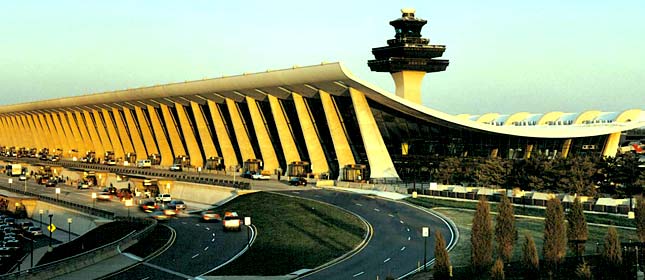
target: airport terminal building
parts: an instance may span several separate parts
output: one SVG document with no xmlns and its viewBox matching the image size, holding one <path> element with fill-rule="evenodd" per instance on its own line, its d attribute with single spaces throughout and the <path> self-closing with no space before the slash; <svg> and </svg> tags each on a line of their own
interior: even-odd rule
<svg viewBox="0 0 645 280">
<path fill-rule="evenodd" d="M 439 59 L 446 47 L 432 44 L 419 33 L 426 21 L 414 17 L 414 10 L 403 10 L 402 17 L 391 22 L 396 32 L 395 38 L 387 41 L 387 46 L 373 49 L 374 59 L 367 63 L 373 71 L 390 72 L 396 83 L 396 93 L 387 92 L 355 77 L 340 62 L 148 87 L 10 105 L 0 106 L 0 145 L 2 150 L 13 155 L 54 154 L 63 158 L 115 160 L 119 165 L 149 158 L 155 164 L 166 167 L 176 163 L 201 168 L 230 170 L 240 169 L 292 176 L 312 175 L 343 180 L 397 181 L 410 176 L 404 170 L 410 161 L 436 156 L 483 156 L 510 158 L 527 158 L 536 153 L 557 156 L 584 154 L 596 156 L 613 156 L 632 147 L 639 149 L 641 139 L 645 139 L 645 110 L 635 109 L 618 112 L 589 111 L 577 113 L 562 112 L 467 115 L 452 115 L 420 105 L 420 83 L 426 73 L 447 70 L 448 60 Z"/>
</svg>

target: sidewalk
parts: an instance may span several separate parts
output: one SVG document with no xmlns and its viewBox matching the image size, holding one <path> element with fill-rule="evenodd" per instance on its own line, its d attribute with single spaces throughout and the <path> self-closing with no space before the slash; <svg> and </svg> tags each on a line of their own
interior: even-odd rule
<svg viewBox="0 0 645 280">
<path fill-rule="evenodd" d="M 57 228 L 52 234 L 52 239 L 56 240 L 63 243 L 67 242 L 70 237 L 69 233 L 65 230 L 61 230 L 58 226 Z M 42 246 L 44 247 L 34 248 L 33 259 L 33 263 L 35 267 L 40 260 L 48 250 L 48 246 Z M 46 227 L 47 227 L 47 223 L 41 224 L 38 220 L 30 219 L 18 219 L 19 222 L 27 221 L 31 221 L 35 226 L 39 226 L 43 231 L 43 236 L 49 237 L 49 232 Z M 26 254 L 20 266 L 20 270 L 31 269 L 31 254 Z M 71 240 L 75 239 L 78 235 L 71 232 Z M 57 245 L 53 245 L 54 247 Z"/>
<path fill-rule="evenodd" d="M 121 270 L 134 264 L 139 261 L 129 258 L 122 254 L 119 254 L 113 257 L 73 272 L 56 277 L 50 279 L 57 279 L 61 280 L 64 279 L 81 280 L 92 279 L 96 279 Z"/>
</svg>

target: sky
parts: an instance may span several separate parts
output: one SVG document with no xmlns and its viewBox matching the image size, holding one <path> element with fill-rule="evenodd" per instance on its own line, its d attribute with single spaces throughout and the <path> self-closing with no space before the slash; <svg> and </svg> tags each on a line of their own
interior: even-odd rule
<svg viewBox="0 0 645 280">
<path fill-rule="evenodd" d="M 389 21 L 401 17 L 400 8 L 415 7 L 417 17 L 428 21 L 421 34 L 433 44 L 447 45 L 444 57 L 451 62 L 446 71 L 426 75 L 422 89 L 422 102 L 426 106 L 453 114 L 463 113 L 480 114 L 488 112 L 509 113 L 524 111 L 537 113 L 552 111 L 577 112 L 587 110 L 620 111 L 634 108 L 645 109 L 645 1 L 562 1 L 460 1 L 340 1 L 336 0 L 316 1 L 145 1 L 34 1 L 0 1 L 0 106 L 4 105 L 139 87 L 279 69 L 340 61 L 356 76 L 392 93 L 395 85 L 388 73 L 371 72 L 367 65 L 373 47 L 385 46 L 387 40 L 395 36 Z"/>
</svg>

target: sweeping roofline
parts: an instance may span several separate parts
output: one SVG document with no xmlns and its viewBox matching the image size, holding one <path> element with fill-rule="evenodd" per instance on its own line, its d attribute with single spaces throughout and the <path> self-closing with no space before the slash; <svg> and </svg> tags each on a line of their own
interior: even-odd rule
<svg viewBox="0 0 645 280">
<path fill-rule="evenodd" d="M 535 126 L 496 126 L 458 117 L 408 101 L 357 78 L 340 63 L 331 63 L 248 74 L 138 88 L 32 102 L 0 106 L 0 114 L 89 106 L 113 103 L 117 104 L 138 101 L 200 95 L 200 97 L 217 99 L 218 93 L 233 92 L 244 95 L 250 92 L 275 95 L 276 90 L 283 93 L 296 92 L 297 89 L 310 90 L 322 89 L 337 94 L 344 94 L 337 90 L 346 87 L 352 87 L 364 93 L 369 99 L 400 112 L 430 122 L 447 126 L 484 132 L 536 138 L 572 138 L 604 135 L 644 127 L 645 123 L 642 119 L 636 121 L 620 123 L 552 126 L 545 125 Z"/>
</svg>

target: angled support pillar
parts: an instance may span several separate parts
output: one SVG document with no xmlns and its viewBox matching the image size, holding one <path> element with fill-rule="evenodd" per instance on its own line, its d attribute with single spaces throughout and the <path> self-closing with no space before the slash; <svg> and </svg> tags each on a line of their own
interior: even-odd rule
<svg viewBox="0 0 645 280">
<path fill-rule="evenodd" d="M 103 117 L 109 138 L 112 145 L 113 151 L 116 158 L 124 159 L 124 153 L 120 138 L 119 137 L 119 133 L 116 129 L 113 121 L 107 109 L 101 109 L 101 114 Z"/>
<path fill-rule="evenodd" d="M 14 125 L 19 133 L 21 140 L 19 144 L 19 147 L 27 147 L 32 144 L 31 143 L 30 139 L 24 126 L 23 126 L 19 116 L 15 115 L 16 116 L 11 116 L 12 121 Z"/>
<path fill-rule="evenodd" d="M 51 136 L 48 132 L 48 130 L 45 126 L 47 125 L 42 122 L 42 120 L 40 114 L 32 114 L 31 116 L 37 130 L 40 141 L 43 145 L 43 146 L 37 148 L 41 149 L 46 148 L 50 149 L 53 145 Z"/>
<path fill-rule="evenodd" d="M 61 143 L 62 155 L 63 155 L 71 149 L 71 146 L 69 142 L 69 139 L 62 126 L 61 121 L 58 117 L 58 113 L 51 113 L 50 116 L 54 125 L 56 131 L 60 138 Z"/>
<path fill-rule="evenodd" d="M 227 170 L 232 167 L 239 166 L 239 163 L 233 146 L 225 126 L 222 115 L 217 104 L 213 100 L 208 100 L 207 102 L 215 130 L 215 131 L 225 165 Z"/>
<path fill-rule="evenodd" d="M 10 144 L 11 140 L 11 136 L 9 132 L 8 134 L 9 129 L 6 127 L 5 120 L 5 116 L 0 116 L 0 129 L 1 131 L 5 131 L 8 133 L 0 133 L 0 142 L 1 140 L 0 146 L 4 146 L 7 147 L 11 146 Z"/>
<path fill-rule="evenodd" d="M 104 123 L 98 111 L 93 109 L 91 112 L 94 117 L 94 122 L 96 125 L 96 129 L 102 146 L 105 152 L 110 151 L 114 152 L 114 148 L 111 142 L 111 140 L 109 136 L 106 131 Z M 104 153 L 102 153 L 100 158 L 104 158 Z"/>
<path fill-rule="evenodd" d="M 180 126 L 189 156 L 191 160 L 191 165 L 197 167 L 204 167 L 204 159 L 201 152 L 194 133 L 193 126 L 191 125 L 186 112 L 182 104 L 175 102 L 174 106 L 177 111 L 177 114 L 179 121 Z"/>
<path fill-rule="evenodd" d="M 572 139 L 570 138 L 568 139 L 566 139 L 563 144 L 562 147 L 561 153 L 563 158 L 567 158 L 569 153 L 572 142 Z"/>
<path fill-rule="evenodd" d="M 276 126 L 280 142 L 284 155 L 287 166 L 293 162 L 300 161 L 301 159 L 296 146 L 293 134 L 288 124 L 285 116 L 284 111 L 280 102 L 276 97 L 272 95 L 267 95 L 268 99 Z M 286 175 L 287 171 L 285 167 L 284 174 Z"/>
<path fill-rule="evenodd" d="M 263 118 L 256 102 L 253 98 L 247 96 L 246 99 L 248 106 L 254 130 L 262 156 L 263 164 L 263 169 L 270 171 L 274 173 L 275 170 L 280 168 L 280 166 L 273 145 L 269 136 L 268 131 Z"/>
<path fill-rule="evenodd" d="M 355 164 L 356 163 L 348 142 L 346 133 L 341 123 L 338 110 L 330 94 L 324 91 L 320 90 L 319 93 L 325 114 L 333 144 L 334 144 L 335 151 L 338 162 L 339 177 L 337 178 L 340 180 L 344 179 L 342 170 L 347 165 Z"/>
<path fill-rule="evenodd" d="M 256 159 L 256 156 L 250 142 L 248 134 L 242 120 L 241 114 L 239 110 L 237 105 L 233 99 L 225 98 L 227 106 L 230 116 L 234 132 L 236 136 L 237 140 L 237 144 L 241 154 L 243 162 L 249 159 Z"/>
<path fill-rule="evenodd" d="M 219 157 L 217 150 L 215 146 L 208 127 L 205 120 L 205 117 L 199 104 L 195 102 L 191 101 L 190 104 L 195 120 L 195 126 L 198 132 L 204 154 L 206 158 L 215 157 Z"/>
<path fill-rule="evenodd" d="M 134 148 L 124 121 L 122 117 L 119 109 L 112 107 L 112 114 L 114 117 L 114 122 L 116 123 L 116 127 L 118 134 L 120 138 L 120 142 L 122 145 L 124 154 L 127 153 L 133 153 L 137 154 Z M 145 151 L 144 154 L 145 156 Z"/>
<path fill-rule="evenodd" d="M 102 159 L 103 159 L 105 152 L 105 145 L 104 147 L 96 129 L 96 124 L 92 119 L 90 112 L 85 110 L 82 110 L 83 115 L 85 120 L 85 124 L 89 133 L 90 137 L 92 140 L 96 157 Z"/>
<path fill-rule="evenodd" d="M 534 145 L 532 144 L 527 144 L 526 148 L 526 152 L 524 156 L 524 159 L 530 159 L 531 157 L 532 151 L 534 147 Z"/>
<path fill-rule="evenodd" d="M 183 155 L 188 155 L 184 147 L 179 134 L 177 126 L 168 106 L 164 104 L 160 104 L 160 108 L 162 113 L 165 126 L 169 138 L 173 153 L 177 157 Z M 193 164 L 191 158 L 191 165 Z"/>
<path fill-rule="evenodd" d="M 491 158 L 497 158 L 499 149 L 498 148 L 494 148 L 491 150 L 490 157 Z"/>
<path fill-rule="evenodd" d="M 60 147 L 60 143 L 58 141 L 56 136 L 53 132 L 53 127 L 50 122 L 47 121 L 45 115 L 43 114 L 38 114 L 39 119 L 43 129 L 45 131 L 46 137 L 50 138 L 49 144 L 50 142 L 51 146 L 46 147 L 49 148 L 52 153 L 56 148 Z"/>
<path fill-rule="evenodd" d="M 318 174 L 326 172 L 329 172 L 329 165 L 323 150 L 321 142 L 317 131 L 314 125 L 313 119 L 309 110 L 303 98 L 300 94 L 293 92 L 292 96 L 298 117 L 305 140 L 305 142 L 308 154 L 312 167 L 312 172 Z M 334 145 L 337 151 L 336 141 Z M 332 139 L 333 141 L 333 134 Z"/>
<path fill-rule="evenodd" d="M 94 147 L 94 141 L 92 141 L 92 137 L 90 136 L 90 132 L 87 128 L 87 125 L 85 124 L 85 120 L 83 117 L 83 113 L 79 111 L 74 111 L 74 118 L 76 121 L 76 125 L 78 129 L 79 134 L 81 137 L 81 141 L 83 141 L 83 146 L 85 147 L 85 151 L 80 155 L 85 157 L 85 153 L 91 151 L 96 153 L 96 147 Z M 71 111 L 70 114 L 72 113 Z"/>
<path fill-rule="evenodd" d="M 380 132 L 364 94 L 353 88 L 349 89 L 354 109 L 370 167 L 370 178 L 373 180 L 400 180 Z"/>
<path fill-rule="evenodd" d="M 67 141 L 68 145 L 68 149 L 64 151 L 66 155 L 71 156 L 73 154 L 72 150 L 74 150 L 78 151 L 80 148 L 77 143 L 76 138 L 71 129 L 68 120 L 63 112 L 59 112 L 56 114 L 60 121 L 63 129 L 63 132 L 66 136 Z M 72 156 L 77 156 L 76 154 Z"/>
<path fill-rule="evenodd" d="M 41 146 L 38 135 L 37 134 L 35 128 L 30 120 L 30 116 L 29 113 L 25 113 L 25 115 L 21 116 L 23 123 L 27 126 L 30 133 L 30 138 L 31 136 L 33 146 L 30 148 L 37 148 L 41 147 Z"/>
<path fill-rule="evenodd" d="M 609 135 L 604 147 L 603 146 L 602 156 L 605 157 L 615 157 L 619 146 L 620 137 L 621 133 L 620 132 L 616 132 Z"/>
<path fill-rule="evenodd" d="M 141 135 L 138 128 L 139 126 L 134 119 L 133 115 L 131 110 L 126 107 L 121 107 L 123 108 L 124 116 L 133 145 L 137 160 L 142 160 L 148 158 L 148 154 L 154 152 L 147 152 Z"/>
<path fill-rule="evenodd" d="M 11 144 L 7 146 L 10 146 L 17 147 L 18 143 L 17 136 L 19 135 L 16 131 L 14 126 L 12 125 L 11 120 L 11 116 L 7 116 L 4 118 L 4 123 L 5 127 L 7 130 L 10 137 L 10 141 L 8 142 Z"/>
<path fill-rule="evenodd" d="M 173 164 L 174 160 L 173 152 L 170 147 L 164 128 L 161 124 L 161 120 L 159 116 L 158 116 L 154 107 L 150 105 L 147 105 L 147 109 L 152 127 L 155 131 L 155 135 L 158 146 L 154 146 L 155 150 L 155 153 L 159 153 L 162 156 L 161 163 L 162 166 L 169 166 Z M 148 148 L 148 152 L 150 152 L 150 148 L 148 146 L 148 141 L 144 132 L 144 140 L 146 140 L 146 145 Z M 140 122 L 145 120 L 142 114 L 142 118 L 138 118 Z M 154 141 L 151 143 L 154 144 Z"/>
</svg>

